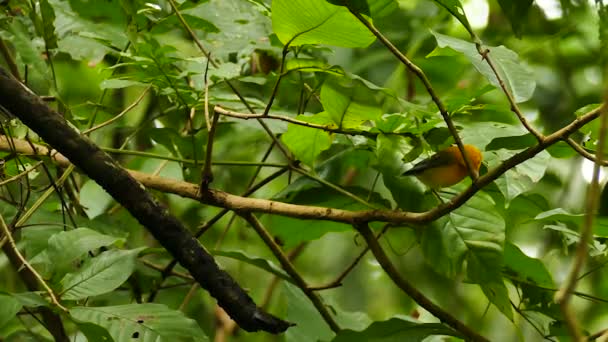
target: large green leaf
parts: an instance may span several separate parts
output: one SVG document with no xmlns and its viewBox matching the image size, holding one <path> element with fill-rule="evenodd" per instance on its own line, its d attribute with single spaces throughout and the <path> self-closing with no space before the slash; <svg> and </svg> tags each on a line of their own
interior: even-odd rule
<svg viewBox="0 0 608 342">
<path fill-rule="evenodd" d="M 368 326 L 365 330 L 357 331 L 346 329 L 339 332 L 332 342 L 388 342 L 411 341 L 421 341 L 428 337 L 437 335 L 448 336 L 463 338 L 458 332 L 440 323 L 422 323 L 414 320 L 408 317 L 395 317 L 388 320 L 375 322 Z"/>
<path fill-rule="evenodd" d="M 508 294 L 501 275 L 505 229 L 504 219 L 495 208 L 495 204 L 491 197 L 483 192 L 479 192 L 462 206 L 424 229 L 422 233 L 422 247 L 426 260 L 435 270 L 449 278 L 454 278 L 462 274 L 466 264 L 468 278 L 481 286 L 483 291 L 491 302 L 495 305 L 508 317 L 512 320 L 512 314 Z M 443 200 L 448 202 L 449 198 L 442 193 Z"/>
<path fill-rule="evenodd" d="M 10 295 L 6 294 L 0 293 L 0 329 L 11 320 L 16 317 L 16 314 L 22 309 L 22 304 L 17 299 Z"/>
<path fill-rule="evenodd" d="M 272 5 L 272 19 L 273 29 L 283 44 L 294 46 L 306 44 L 323 44 L 347 47 L 366 47 L 374 41 L 375 36 L 344 7 L 332 5 L 324 0 L 273 0 Z"/>
<path fill-rule="evenodd" d="M 336 335 L 330 329 L 326 322 L 322 319 L 318 312 L 309 300 L 300 289 L 289 283 L 284 283 L 283 289 L 283 293 L 287 300 L 287 320 L 293 322 L 299 322 L 296 326 L 289 329 L 285 333 L 287 341 L 294 342 L 307 342 L 328 341 Z"/>
<path fill-rule="evenodd" d="M 75 307 L 69 310 L 71 315 L 76 321 L 93 323 L 106 329 L 116 342 L 139 340 L 144 341 L 208 341 L 207 337 L 195 321 L 184 316 L 182 312 L 176 310 L 172 310 L 161 304 L 146 303 L 103 307 Z"/>
<path fill-rule="evenodd" d="M 532 97 L 536 84 L 533 72 L 530 68 L 520 61 L 517 53 L 503 46 L 494 47 L 488 46 L 483 47 L 489 49 L 489 55 L 493 62 L 498 75 L 504 83 L 507 89 L 518 103 L 526 101 Z M 448 47 L 463 54 L 473 65 L 491 84 L 500 89 L 500 83 L 494 72 L 488 64 L 479 53 L 475 44 L 466 41 L 441 34 L 436 32 L 432 32 L 435 37 L 440 48 Z M 436 50 L 432 55 L 441 55 Z"/>
<path fill-rule="evenodd" d="M 50 237 L 48 243 L 47 256 L 51 261 L 55 271 L 69 269 L 72 262 L 76 260 L 88 252 L 104 246 L 108 246 L 120 241 L 124 241 L 124 239 L 102 234 L 87 228 L 78 228 L 73 230 L 61 232 Z"/>
<path fill-rule="evenodd" d="M 505 267 L 504 271 L 512 283 L 521 288 L 522 294 L 522 299 L 528 309 L 536 307 L 546 308 L 554 304 L 553 299 L 555 285 L 551 275 L 541 260 L 527 256 L 514 244 L 507 242 L 505 245 L 504 259 Z"/>
<path fill-rule="evenodd" d="M 328 133 L 320 129 L 307 127 L 289 123 L 287 132 L 282 135 L 281 139 L 294 155 L 297 159 L 310 166 L 314 165 L 316 159 L 321 152 L 329 148 L 331 144 L 331 137 Z M 328 126 L 335 126 L 325 111 L 312 116 L 299 115 L 295 118 L 298 120 Z"/>
<path fill-rule="evenodd" d="M 267 216 L 264 219 L 270 231 L 284 244 L 285 248 L 289 248 L 294 246 L 301 242 L 311 241 L 319 238 L 325 234 L 332 232 L 341 232 L 352 231 L 352 226 L 344 223 L 328 221 L 311 221 L 288 217 L 280 216 Z M 336 190 L 325 187 L 314 187 L 295 190 L 290 195 L 289 202 L 294 204 L 311 205 L 330 208 L 335 208 L 349 210 L 361 210 L 370 208 L 353 198 L 337 192 Z M 379 207 L 389 208 L 390 204 L 376 193 L 371 193 L 371 196 L 369 190 L 357 187 L 349 187 L 345 189 L 360 198 L 367 198 L 369 195 L 369 201 Z"/>
<path fill-rule="evenodd" d="M 337 126 L 343 128 L 359 128 L 363 123 L 380 119 L 382 113 L 381 109 L 373 99 L 375 94 L 366 86 L 361 82 L 357 80 L 344 82 L 339 83 L 336 77 L 333 81 L 325 82 L 321 90 L 321 102 L 325 110 Z"/>
<path fill-rule="evenodd" d="M 69 273 L 61 280 L 62 289 L 61 298 L 64 300 L 76 300 L 106 293 L 115 289 L 125 282 L 135 269 L 136 259 L 141 249 L 135 249 L 133 250 L 112 250 L 102 253 L 98 256 L 91 259 L 78 271 L 73 273 Z"/>
</svg>

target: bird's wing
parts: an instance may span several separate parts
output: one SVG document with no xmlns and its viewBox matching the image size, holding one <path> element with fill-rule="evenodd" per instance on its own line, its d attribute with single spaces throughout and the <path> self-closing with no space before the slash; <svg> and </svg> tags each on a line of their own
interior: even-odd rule
<svg viewBox="0 0 608 342">
<path fill-rule="evenodd" d="M 415 175 L 420 173 L 428 169 L 449 165 L 453 160 L 454 156 L 450 153 L 445 151 L 441 151 L 439 152 L 424 160 L 423 160 L 415 165 L 410 169 L 406 171 L 401 175 L 405 176 L 410 175 Z"/>
</svg>

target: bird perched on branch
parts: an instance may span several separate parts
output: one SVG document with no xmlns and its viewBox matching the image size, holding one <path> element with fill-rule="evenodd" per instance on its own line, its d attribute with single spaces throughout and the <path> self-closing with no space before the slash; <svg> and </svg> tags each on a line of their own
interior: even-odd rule
<svg viewBox="0 0 608 342">
<path fill-rule="evenodd" d="M 454 145 L 440 151 L 428 158 L 418 163 L 412 168 L 401 175 L 405 176 L 414 175 L 423 183 L 432 189 L 436 189 L 444 187 L 448 187 L 458 183 L 468 176 L 468 170 L 464 159 L 461 152 L 458 147 Z M 482 159 L 481 152 L 474 146 L 465 144 L 464 147 L 466 155 L 469 160 L 477 177 Z"/>
</svg>

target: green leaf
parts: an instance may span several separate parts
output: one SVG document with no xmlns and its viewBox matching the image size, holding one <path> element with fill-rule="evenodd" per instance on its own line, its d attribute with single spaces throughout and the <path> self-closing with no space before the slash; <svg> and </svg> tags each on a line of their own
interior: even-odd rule
<svg viewBox="0 0 608 342">
<path fill-rule="evenodd" d="M 341 232 L 352 231 L 352 226 L 344 223 L 328 221 L 314 221 L 313 225 L 310 221 L 287 217 L 279 216 L 266 216 L 265 223 L 271 232 L 283 243 L 285 248 L 289 248 L 294 246 L 301 242 L 310 241 L 317 239 L 330 232 Z M 304 187 L 300 189 L 295 189 L 291 192 L 288 201 L 290 203 L 306 205 L 311 205 L 329 208 L 335 208 L 349 210 L 361 210 L 369 208 L 356 200 L 327 187 Z M 362 198 L 370 197 L 369 201 L 377 206 L 386 208 L 390 207 L 390 203 L 382 198 L 376 193 L 370 194 L 369 190 L 358 187 L 348 187 L 346 190 Z"/>
<path fill-rule="evenodd" d="M 341 330 L 331 342 L 355 342 L 359 341 L 372 342 L 387 342 L 410 341 L 422 341 L 431 336 L 451 336 L 463 338 L 458 332 L 445 325 L 438 323 L 421 323 L 408 317 L 394 317 L 389 320 L 374 322 L 364 330 L 360 331 L 355 331 L 347 329 Z"/>
<path fill-rule="evenodd" d="M 103 89 L 118 89 L 125 88 L 133 86 L 141 86 L 146 85 L 143 83 L 138 81 L 123 79 L 104 79 L 100 84 L 100 88 Z"/>
<path fill-rule="evenodd" d="M 134 340 L 149 341 L 208 341 L 208 338 L 195 321 L 184 316 L 182 312 L 176 310 L 172 310 L 161 304 L 146 303 L 103 307 L 75 307 L 69 310 L 71 315 L 76 321 L 93 323 L 106 329 L 116 341 Z"/>
<path fill-rule="evenodd" d="M 61 232 L 50 237 L 48 241 L 48 245 L 47 254 L 52 263 L 55 270 L 64 270 L 70 268 L 72 262 L 78 259 L 88 252 L 104 246 L 108 246 L 120 241 L 124 241 L 124 239 L 102 234 L 87 228 L 78 228 L 73 230 Z"/>
<path fill-rule="evenodd" d="M 527 101 L 533 94 L 536 84 L 532 70 L 520 61 L 517 53 L 503 46 L 494 47 L 488 46 L 483 47 L 489 49 L 489 55 L 493 62 L 498 75 L 504 83 L 507 89 L 512 95 L 517 103 Z M 439 47 L 443 48 L 448 47 L 463 54 L 473 65 L 491 84 L 500 89 L 500 83 L 493 71 L 487 63 L 478 52 L 475 44 L 462 40 L 437 33 L 438 32 L 432 32 L 436 39 Z"/>
<path fill-rule="evenodd" d="M 555 285 L 551 275 L 541 260 L 529 257 L 525 254 L 515 245 L 509 242 L 505 243 L 504 261 L 506 272 L 507 274 L 515 276 L 517 279 L 543 287 L 551 289 L 555 287 Z"/>
<path fill-rule="evenodd" d="M 377 168 L 386 176 L 397 176 L 402 174 L 404 169 L 403 158 L 408 152 L 414 149 L 414 148 L 405 137 L 397 135 L 392 135 L 378 134 L 376 141 Z"/>
<path fill-rule="evenodd" d="M 571 213 L 562 208 L 555 208 L 539 214 L 534 219 L 534 220 L 545 223 L 552 223 L 556 222 L 561 223 L 569 223 L 571 227 L 578 229 L 583 226 L 585 214 L 577 214 Z M 604 238 L 608 237 L 608 217 L 596 216 L 594 220 L 593 232 L 595 236 Z M 578 236 L 578 231 L 570 231 L 567 233 Z"/>
<path fill-rule="evenodd" d="M 438 272 L 450 278 L 454 278 L 463 272 L 465 262 L 468 266 L 467 273 L 469 278 L 480 285 L 486 297 L 504 313 L 508 318 L 513 319 L 507 291 L 501 276 L 503 247 L 505 235 L 504 231 L 505 227 L 504 220 L 500 214 L 495 208 L 494 202 L 490 196 L 480 191 L 463 206 L 424 229 L 422 233 L 422 248 L 427 262 Z M 449 197 L 443 200 L 448 201 Z"/>
<path fill-rule="evenodd" d="M 553 299 L 555 285 L 551 275 L 541 260 L 529 257 L 522 252 L 517 246 L 509 242 L 505 243 L 505 252 L 504 256 L 505 266 L 505 273 L 512 283 L 521 289 L 522 296 L 522 300 L 525 304 L 527 309 L 532 310 L 537 310 L 548 314 L 555 317 L 551 312 L 556 305 Z"/>
<path fill-rule="evenodd" d="M 113 202 L 114 204 L 114 199 L 98 184 L 92 180 L 87 180 L 83 185 L 80 191 L 80 198 L 79 196 L 80 203 L 83 207 L 88 217 L 92 219 L 104 213 Z"/>
<path fill-rule="evenodd" d="M 0 329 L 11 320 L 16 317 L 16 314 L 22 309 L 22 304 L 15 298 L 9 294 L 0 293 Z"/>
<path fill-rule="evenodd" d="M 534 0 L 497 0 L 503 12 L 509 20 L 511 24 L 513 31 L 518 38 L 521 38 L 522 34 L 522 26 L 527 18 L 527 14 Z"/>
<path fill-rule="evenodd" d="M 292 322 L 298 322 L 297 326 L 288 329 L 285 335 L 287 341 L 294 342 L 307 342 L 326 341 L 331 339 L 336 335 L 331 330 L 327 324 L 321 317 L 318 312 L 309 300 L 300 289 L 288 283 L 284 283 L 283 289 L 283 293 L 287 300 L 287 311 L 286 320 Z"/>
<path fill-rule="evenodd" d="M 442 6 L 459 21 L 460 21 L 465 28 L 469 33 L 473 34 L 473 30 L 469 23 L 463 8 L 459 0 L 434 0 L 434 2 Z"/>
<path fill-rule="evenodd" d="M 374 99 L 374 93 L 360 81 L 356 80 L 338 83 L 338 78 L 328 82 L 325 82 L 321 90 L 321 102 L 325 110 L 337 126 L 343 128 L 359 128 L 363 123 L 380 119 L 382 114 L 382 110 L 377 104 Z"/>
<path fill-rule="evenodd" d="M 99 325 L 87 322 L 79 322 L 76 320 L 75 322 L 78 327 L 82 333 L 86 336 L 88 342 L 113 342 L 114 340 L 110 334 L 107 329 Z"/>
<path fill-rule="evenodd" d="M 39 4 L 40 4 L 40 10 L 43 27 L 43 38 L 47 49 L 55 49 L 57 46 L 57 37 L 55 34 L 55 28 L 54 24 L 55 20 L 55 13 L 52 6 L 49 4 L 48 0 L 41 0 Z"/>
<path fill-rule="evenodd" d="M 375 36 L 344 7 L 332 5 L 323 0 L 273 0 L 272 5 L 272 19 L 273 29 L 281 42 L 293 46 L 308 44 L 324 44 L 345 47 L 367 47 L 375 40 Z"/>
<path fill-rule="evenodd" d="M 486 149 L 483 153 L 483 162 L 490 169 L 499 165 L 526 147 L 535 145 L 535 140 L 529 139 L 524 127 L 489 121 L 470 123 L 465 125 L 461 135 L 466 143 L 481 147 L 486 145 Z M 510 169 L 502 176 L 498 178 L 495 182 L 505 199 L 507 205 L 519 195 L 532 189 L 540 179 L 544 176 L 551 159 L 548 151 L 542 151 L 533 158 Z"/>
<path fill-rule="evenodd" d="M 492 251 L 486 252 L 482 250 L 477 250 L 468 257 L 467 274 L 471 281 L 478 284 L 489 301 L 497 307 L 509 320 L 513 321 L 513 314 L 508 292 L 503 280 L 501 271 L 503 262 L 503 255 Z"/>
<path fill-rule="evenodd" d="M 33 308 L 43 306 L 49 306 L 49 302 L 43 298 L 43 294 L 45 296 L 49 295 L 45 292 L 41 291 L 34 292 L 30 292 L 12 293 L 11 295 L 16 299 L 24 306 Z"/>
<path fill-rule="evenodd" d="M 85 264 L 78 272 L 69 273 L 62 279 L 61 283 L 63 290 L 60 297 L 64 300 L 76 300 L 107 293 L 115 289 L 125 282 L 134 270 L 138 254 L 142 248 L 131 250 L 112 250 L 101 253 L 100 255 L 89 260 Z"/>
<path fill-rule="evenodd" d="M 215 250 L 211 252 L 214 255 L 228 258 L 241 261 L 245 263 L 249 264 L 266 271 L 286 281 L 294 283 L 289 275 L 279 267 L 275 264 L 268 260 L 260 257 L 253 257 L 247 254 L 242 251 L 229 251 Z"/>
<path fill-rule="evenodd" d="M 316 159 L 322 151 L 328 149 L 331 145 L 331 137 L 328 133 L 320 129 L 307 127 L 293 124 L 289 124 L 286 133 L 281 136 L 281 139 L 298 160 L 302 161 L 305 165 L 313 166 Z M 312 116 L 300 115 L 296 117 L 297 120 L 329 126 L 334 126 L 326 112 L 322 112 Z"/>
</svg>

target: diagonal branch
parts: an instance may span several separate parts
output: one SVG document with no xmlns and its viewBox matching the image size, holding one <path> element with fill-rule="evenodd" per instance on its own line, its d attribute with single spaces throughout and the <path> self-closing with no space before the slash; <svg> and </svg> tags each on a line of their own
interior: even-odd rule
<svg viewBox="0 0 608 342">
<path fill-rule="evenodd" d="M 461 333 L 468 339 L 474 341 L 489 341 L 453 316 L 434 303 L 404 278 L 401 275 L 385 253 L 370 228 L 366 223 L 357 223 L 352 226 L 364 237 L 370 249 L 378 262 L 387 274 L 396 285 L 413 299 L 417 303 L 443 322 Z"/>
<path fill-rule="evenodd" d="M 281 320 L 261 310 L 229 274 L 220 269 L 213 258 L 190 233 L 187 228 L 148 192 L 143 185 L 136 180 L 109 156 L 87 138 L 72 128 L 64 118 L 45 104 L 36 96 L 27 91 L 25 87 L 0 68 L 0 105 L 17 117 L 48 143 L 68 158 L 74 164 L 100 185 L 134 216 L 193 276 L 219 303 L 243 329 L 250 331 L 263 330 L 274 333 L 284 332 L 291 324 Z"/>
<path fill-rule="evenodd" d="M 475 169 L 464 148 L 464 145 L 450 116 L 445 106 L 435 91 L 425 73 L 416 65 L 403 54 L 379 31 L 365 18 L 359 13 L 348 6 L 347 6 L 349 10 L 360 22 L 364 24 L 371 33 L 375 35 L 386 48 L 401 62 L 420 79 L 439 111 L 458 147 L 461 153 L 464 157 L 465 163 L 469 174 L 474 184 L 479 175 Z"/>
<path fill-rule="evenodd" d="M 356 222 L 365 222 L 378 221 L 392 223 L 396 225 L 419 224 L 425 224 L 445 215 L 461 206 L 481 189 L 495 180 L 510 169 L 532 158 L 537 154 L 556 143 L 567 138 L 577 130 L 598 117 L 604 105 L 574 119 L 570 124 L 547 136 L 542 141 L 531 147 L 516 154 L 479 178 L 475 186 L 470 187 L 450 200 L 428 211 L 422 213 L 378 209 L 357 211 L 293 204 L 261 199 L 243 197 L 212 189 L 203 192 L 201 197 L 196 196 L 200 188 L 194 184 L 151 175 L 133 170 L 128 171 L 133 177 L 148 187 L 161 191 L 200 201 L 205 204 L 243 212 L 260 212 L 304 219 L 319 220 L 325 220 L 352 224 Z M 35 152 L 22 140 L 14 139 L 15 151 L 21 153 L 45 155 L 51 153 L 47 148 L 34 144 Z M 60 154 L 53 153 L 53 160 L 62 165 L 68 165 L 69 161 Z M 5 149 L 7 145 L 6 137 L 0 136 L 0 149 Z"/>
</svg>

